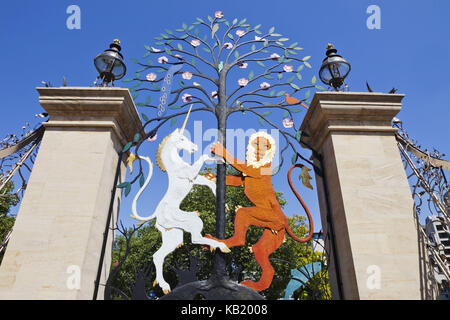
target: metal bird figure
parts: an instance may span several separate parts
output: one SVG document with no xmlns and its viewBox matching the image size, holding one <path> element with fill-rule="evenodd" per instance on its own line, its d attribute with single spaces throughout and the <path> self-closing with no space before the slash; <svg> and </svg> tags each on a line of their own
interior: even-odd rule
<svg viewBox="0 0 450 320">
<path fill-rule="evenodd" d="M 393 88 L 387 93 L 392 94 L 393 94 L 397 92 L 399 90 L 395 88 Z M 368 81 L 366 81 L 366 86 L 369 92 L 373 92 L 373 91 L 369 85 Z"/>
<path fill-rule="evenodd" d="M 389 91 L 389 94 L 395 94 L 398 90 L 399 89 L 393 88 Z"/>
<path fill-rule="evenodd" d="M 299 100 L 293 97 L 292 97 L 287 93 L 285 93 L 286 98 L 285 99 L 286 103 L 290 104 L 291 105 L 295 104 L 299 104 L 306 108 L 307 110 L 308 108 L 309 107 L 304 104 Z"/>
</svg>

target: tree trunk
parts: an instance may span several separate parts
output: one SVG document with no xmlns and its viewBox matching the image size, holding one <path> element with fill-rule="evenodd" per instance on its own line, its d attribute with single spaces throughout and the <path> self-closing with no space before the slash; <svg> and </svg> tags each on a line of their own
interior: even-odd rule
<svg viewBox="0 0 450 320">
<path fill-rule="evenodd" d="M 216 195 L 216 237 L 219 239 L 225 239 L 225 227 L 226 223 L 225 218 L 225 208 L 226 200 L 225 196 L 226 188 L 225 182 L 226 178 L 226 163 L 218 163 L 217 166 Z M 219 109 L 217 113 L 218 125 L 218 142 L 219 142 L 226 146 L 226 121 L 227 119 L 226 108 L 222 108 L 218 106 Z M 223 253 L 217 250 L 215 257 L 215 261 L 213 271 L 213 275 L 221 277 L 226 277 L 227 275 L 225 258 Z"/>
</svg>

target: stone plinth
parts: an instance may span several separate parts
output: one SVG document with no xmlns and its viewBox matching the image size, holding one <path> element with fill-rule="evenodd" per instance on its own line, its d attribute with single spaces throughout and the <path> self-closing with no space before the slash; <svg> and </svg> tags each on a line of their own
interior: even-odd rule
<svg viewBox="0 0 450 320">
<path fill-rule="evenodd" d="M 337 258 L 342 284 L 342 299 L 420 299 L 418 237 L 413 214 L 413 203 L 410 190 L 394 135 L 396 130 L 391 127 L 391 120 L 401 109 L 401 102 L 404 96 L 398 94 L 323 92 L 316 94 L 300 128 L 310 136 L 304 139 L 323 157 L 324 174 L 327 190 L 325 190 L 322 178 L 316 174 L 322 222 L 325 233 L 329 228 L 327 221 L 327 198 L 331 222 L 334 230 Z M 329 268 L 333 297 L 338 298 L 337 274 L 332 256 Z M 315 159 L 316 165 L 320 166 L 319 161 Z M 328 251 L 332 249 L 328 242 Z"/>
<path fill-rule="evenodd" d="M 45 132 L 39 150 L 6 252 L 0 268 L 0 299 L 92 299 L 109 207 L 119 152 L 127 141 L 131 141 L 135 133 L 142 131 L 142 125 L 128 89 L 118 88 L 82 88 L 65 87 L 61 88 L 38 88 L 41 106 L 50 114 L 50 120 L 44 124 Z M 112 233 L 111 231 L 106 251 L 101 282 L 105 283 L 110 265 Z M 115 226 L 120 200 L 120 192 L 117 192 L 111 226 Z M 104 290 L 100 287 L 98 298 L 102 298 Z M 122 178 L 125 174 L 125 166 L 122 162 Z"/>
</svg>

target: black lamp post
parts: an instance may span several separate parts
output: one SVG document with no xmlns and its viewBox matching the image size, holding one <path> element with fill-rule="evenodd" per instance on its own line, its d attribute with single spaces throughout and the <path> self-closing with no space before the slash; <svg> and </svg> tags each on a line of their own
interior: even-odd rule
<svg viewBox="0 0 450 320">
<path fill-rule="evenodd" d="M 322 82 L 327 85 L 332 86 L 338 92 L 343 83 L 345 79 L 349 73 L 351 69 L 350 63 L 339 55 L 338 56 L 337 51 L 332 44 L 328 44 L 326 53 L 327 57 L 323 61 L 322 65 L 319 72 L 319 76 Z"/>
<path fill-rule="evenodd" d="M 121 49 L 120 42 L 117 38 L 110 44 L 110 48 L 95 57 L 94 64 L 99 74 L 99 78 L 102 79 L 102 86 L 109 86 L 107 85 L 115 80 L 122 79 L 126 72 L 126 67 L 123 58 L 122 54 L 120 53 Z"/>
</svg>

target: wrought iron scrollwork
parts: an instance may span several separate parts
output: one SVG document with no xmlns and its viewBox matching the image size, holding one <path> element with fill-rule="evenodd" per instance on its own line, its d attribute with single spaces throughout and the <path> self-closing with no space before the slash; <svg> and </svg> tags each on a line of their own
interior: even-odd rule
<svg viewBox="0 0 450 320">
<path fill-rule="evenodd" d="M 425 294 L 423 299 L 432 299 L 441 298 L 446 295 L 450 298 L 450 248 L 450 222 L 450 204 L 449 200 L 450 190 L 445 171 L 450 169 L 450 162 L 444 159 L 444 155 L 435 149 L 431 151 L 424 149 L 415 139 L 410 138 L 399 119 L 394 118 L 393 123 L 398 130 L 396 137 L 401 155 L 411 188 L 414 205 L 413 212 L 418 224 L 419 250 L 422 274 L 422 287 Z M 442 241 L 434 236 L 430 229 L 433 224 L 439 225 L 445 238 L 445 232 L 447 232 L 447 241 Z M 424 227 L 419 222 L 419 216 L 424 212 L 429 216 Z"/>
</svg>

